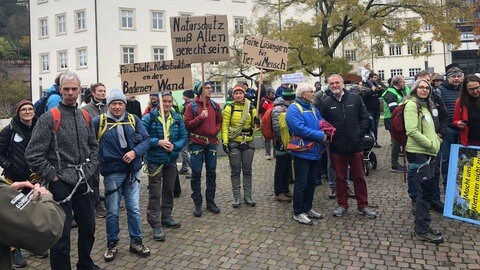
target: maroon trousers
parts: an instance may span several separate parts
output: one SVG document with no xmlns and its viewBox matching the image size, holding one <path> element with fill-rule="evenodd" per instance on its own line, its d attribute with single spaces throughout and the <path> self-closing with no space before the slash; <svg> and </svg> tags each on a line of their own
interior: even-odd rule
<svg viewBox="0 0 480 270">
<path fill-rule="evenodd" d="M 348 210 L 348 191 L 347 187 L 348 167 L 350 164 L 351 180 L 353 181 L 354 189 L 359 210 L 368 206 L 368 197 L 363 166 L 363 152 L 360 152 L 348 154 L 339 154 L 331 152 L 331 157 L 332 163 L 336 176 L 336 189 L 338 205 Z"/>
</svg>

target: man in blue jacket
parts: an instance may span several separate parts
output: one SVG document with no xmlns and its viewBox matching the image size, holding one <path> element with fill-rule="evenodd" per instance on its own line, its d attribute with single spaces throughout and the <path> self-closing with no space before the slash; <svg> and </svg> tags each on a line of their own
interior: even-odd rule
<svg viewBox="0 0 480 270">
<path fill-rule="evenodd" d="M 337 74 L 332 74 L 327 80 L 332 95 L 323 100 L 321 106 L 321 113 L 325 120 L 332 124 L 336 129 L 330 148 L 332 162 L 336 176 L 336 185 L 338 208 L 334 210 L 333 216 L 338 217 L 342 216 L 348 209 L 347 173 L 350 167 L 351 174 L 354 184 L 354 189 L 357 201 L 359 213 L 370 218 L 376 218 L 376 213 L 368 207 L 368 198 L 363 165 L 362 138 L 368 133 L 369 119 L 369 114 L 360 96 L 345 90 L 343 78 Z"/>
<path fill-rule="evenodd" d="M 164 119 L 158 110 L 153 110 L 142 118 L 143 124 L 150 136 L 150 148 L 146 156 L 146 160 L 148 164 L 148 181 L 149 199 L 147 211 L 147 220 L 153 230 L 153 238 L 157 241 L 165 241 L 165 235 L 161 225 L 172 228 L 180 228 L 181 224 L 172 218 L 172 212 L 174 200 L 174 186 L 177 175 L 176 162 L 180 152 L 184 147 L 188 140 L 188 134 L 181 116 L 172 109 L 173 101 L 172 92 L 168 91 L 161 94 L 162 98 Z"/>
<path fill-rule="evenodd" d="M 107 242 L 107 247 L 104 257 L 106 262 L 114 261 L 117 251 L 117 244 L 119 240 L 119 207 L 122 193 L 123 194 L 127 211 L 128 228 L 130 237 L 130 246 L 129 251 L 143 257 L 150 256 L 150 250 L 143 245 L 142 241 L 141 218 L 139 200 L 139 185 L 140 170 L 142 166 L 142 157 L 147 151 L 149 147 L 149 136 L 137 115 L 129 114 L 126 110 L 127 99 L 121 90 L 113 89 L 107 97 L 107 112 L 96 117 L 93 122 L 99 144 L 100 173 L 104 176 L 105 196 L 105 202 L 107 210 L 106 222 Z"/>
</svg>

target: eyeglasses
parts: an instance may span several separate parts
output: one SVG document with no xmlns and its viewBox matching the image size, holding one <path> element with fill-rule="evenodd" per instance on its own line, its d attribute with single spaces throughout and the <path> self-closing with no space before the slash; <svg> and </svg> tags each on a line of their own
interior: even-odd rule
<svg viewBox="0 0 480 270">
<path fill-rule="evenodd" d="M 430 87 L 428 86 L 418 86 L 417 89 L 422 90 L 430 90 Z"/>
<path fill-rule="evenodd" d="M 468 91 L 473 92 L 480 90 L 480 85 L 472 88 L 467 88 Z"/>
<path fill-rule="evenodd" d="M 34 109 L 32 108 L 23 108 L 19 110 L 21 111 L 19 112 L 27 112 L 34 111 Z"/>
</svg>

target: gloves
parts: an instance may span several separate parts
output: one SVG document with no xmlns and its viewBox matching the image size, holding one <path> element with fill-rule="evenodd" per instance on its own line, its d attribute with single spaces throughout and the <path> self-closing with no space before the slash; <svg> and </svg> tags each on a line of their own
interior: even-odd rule
<svg viewBox="0 0 480 270">
<path fill-rule="evenodd" d="M 227 144 L 223 144 L 223 149 L 226 154 L 230 154 L 230 146 Z"/>
</svg>

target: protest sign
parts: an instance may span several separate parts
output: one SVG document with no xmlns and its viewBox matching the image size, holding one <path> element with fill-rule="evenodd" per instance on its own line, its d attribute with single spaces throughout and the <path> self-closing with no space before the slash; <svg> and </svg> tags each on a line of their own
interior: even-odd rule
<svg viewBox="0 0 480 270">
<path fill-rule="evenodd" d="M 292 74 L 286 74 L 282 75 L 282 84 L 296 84 L 304 82 L 304 77 L 302 73 L 296 73 Z"/>
<path fill-rule="evenodd" d="M 149 62 L 120 65 L 120 70 L 122 85 L 122 89 L 124 94 L 138 95 L 147 94 L 163 91 L 172 91 L 192 88 L 191 64 L 188 60 L 182 59 L 177 60 Z"/>
<path fill-rule="evenodd" d="M 288 43 L 279 41 L 270 40 L 262 37 L 250 36 L 246 35 L 244 40 L 242 56 L 242 63 L 246 65 L 254 66 L 260 68 L 278 70 L 286 70 L 287 66 L 288 54 Z"/>
<path fill-rule="evenodd" d="M 194 16 L 170 17 L 170 24 L 172 44 L 174 59 L 188 58 L 193 63 L 198 63 L 214 61 L 230 60 L 229 45 L 228 21 L 226 15 L 215 16 Z"/>
<path fill-rule="evenodd" d="M 445 198 L 444 216 L 464 221 L 475 224 L 480 225 L 480 152 L 480 147 L 471 146 L 467 147 L 456 144 L 451 145 L 450 155 L 448 177 L 447 188 Z"/>
</svg>

